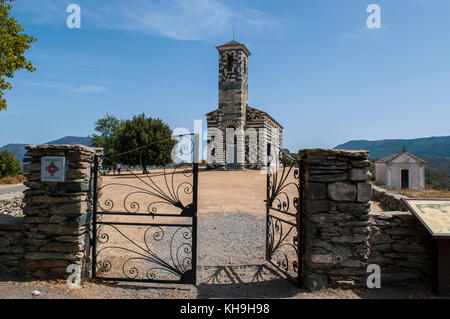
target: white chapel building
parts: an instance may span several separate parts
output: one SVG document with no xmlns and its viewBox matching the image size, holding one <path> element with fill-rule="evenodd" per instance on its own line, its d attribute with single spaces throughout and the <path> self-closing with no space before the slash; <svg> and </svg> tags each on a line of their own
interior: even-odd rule
<svg viewBox="0 0 450 319">
<path fill-rule="evenodd" d="M 376 175 L 376 184 L 388 186 L 393 189 L 400 189 L 425 190 L 425 170 L 426 162 L 423 160 L 407 152 L 405 146 L 402 152 L 392 154 L 381 159 L 375 163 Z"/>
</svg>

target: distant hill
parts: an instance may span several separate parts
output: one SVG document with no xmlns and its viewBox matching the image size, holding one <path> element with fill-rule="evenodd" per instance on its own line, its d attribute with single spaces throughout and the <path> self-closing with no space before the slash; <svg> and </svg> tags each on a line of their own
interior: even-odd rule
<svg viewBox="0 0 450 319">
<path fill-rule="evenodd" d="M 435 137 L 412 139 L 403 139 L 381 140 L 376 141 L 358 140 L 350 141 L 335 147 L 336 149 L 357 150 L 370 150 L 370 158 L 379 159 L 393 153 L 401 152 L 404 144 L 406 146 L 408 152 L 421 158 L 426 159 L 450 159 L 450 136 L 444 137 Z"/>
<path fill-rule="evenodd" d="M 80 144 L 88 146 L 92 146 L 92 142 L 90 137 L 83 137 L 67 136 L 62 138 L 42 144 L 54 144 L 58 145 L 65 144 Z M 0 147 L 0 151 L 6 149 L 11 152 L 13 152 L 18 159 L 23 163 L 24 154 L 26 153 L 25 146 L 29 144 L 7 144 L 7 145 Z"/>
<path fill-rule="evenodd" d="M 427 167 L 428 167 L 438 172 L 440 172 L 450 176 L 450 159 L 441 159 L 437 158 L 439 159 L 425 159 L 427 163 Z"/>
<path fill-rule="evenodd" d="M 88 146 L 92 146 L 92 141 L 90 137 L 79 137 L 71 136 L 67 136 L 56 140 L 45 143 L 46 144 L 54 144 L 58 145 L 65 144 L 80 144 Z"/>
<path fill-rule="evenodd" d="M 426 171 L 425 177 L 425 181 L 427 185 L 430 185 L 435 189 L 443 190 L 442 189 L 450 190 L 450 175 L 445 174 L 434 169 L 431 169 L 427 168 Z"/>
</svg>

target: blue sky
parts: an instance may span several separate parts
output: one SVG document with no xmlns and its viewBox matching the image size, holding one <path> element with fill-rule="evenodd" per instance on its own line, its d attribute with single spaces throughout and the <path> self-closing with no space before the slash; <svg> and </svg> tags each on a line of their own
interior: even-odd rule
<svg viewBox="0 0 450 319">
<path fill-rule="evenodd" d="M 11 143 L 41 143 L 68 135 L 85 136 L 94 133 L 94 122 L 108 112 L 125 119 L 144 111 L 148 116 L 160 117 L 173 128 L 182 127 L 193 129 L 194 119 L 204 119 L 204 114 L 217 107 L 218 56 L 215 47 L 232 39 L 232 29 L 236 28 L 236 40 L 247 45 L 252 54 L 249 61 L 249 105 L 267 111 L 284 126 L 284 146 L 293 151 L 307 147 L 333 147 L 348 140 L 365 139 L 409 138 L 450 135 L 450 0 L 344 0 L 291 0 L 276 1 L 256 0 L 122 0 L 18 0 L 12 13 L 23 25 L 27 33 L 39 39 L 27 54 L 38 69 L 35 73 L 18 72 L 12 82 L 14 89 L 5 95 L 9 102 L 8 111 L 0 111 L 0 145 Z M 82 29 L 69 29 L 66 25 L 66 6 L 71 3 L 77 3 L 82 9 Z M 381 6 L 382 29 L 368 29 L 366 8 L 371 2 Z"/>
</svg>

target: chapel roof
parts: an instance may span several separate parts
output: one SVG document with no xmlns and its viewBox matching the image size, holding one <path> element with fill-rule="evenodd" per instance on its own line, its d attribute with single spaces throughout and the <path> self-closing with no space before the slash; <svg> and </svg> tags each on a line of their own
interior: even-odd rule
<svg viewBox="0 0 450 319">
<path fill-rule="evenodd" d="M 387 156 L 377 161 L 376 163 L 381 163 L 388 164 L 398 157 L 403 154 L 405 154 L 415 159 L 420 163 L 424 164 L 427 162 L 422 159 L 416 156 L 411 154 L 406 151 L 406 147 L 405 145 L 402 151 L 403 152 L 394 153 Z"/>
</svg>

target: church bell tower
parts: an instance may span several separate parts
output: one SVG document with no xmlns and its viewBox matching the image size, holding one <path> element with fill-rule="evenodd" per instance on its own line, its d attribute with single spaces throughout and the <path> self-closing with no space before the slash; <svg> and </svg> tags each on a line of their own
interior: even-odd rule
<svg viewBox="0 0 450 319">
<path fill-rule="evenodd" d="M 239 127 L 243 128 L 245 126 L 246 112 L 248 101 L 248 58 L 251 54 L 245 45 L 239 43 L 233 40 L 221 46 L 216 47 L 219 52 L 219 87 L 218 106 L 223 115 L 223 122 L 233 123 L 235 128 Z"/>
</svg>

